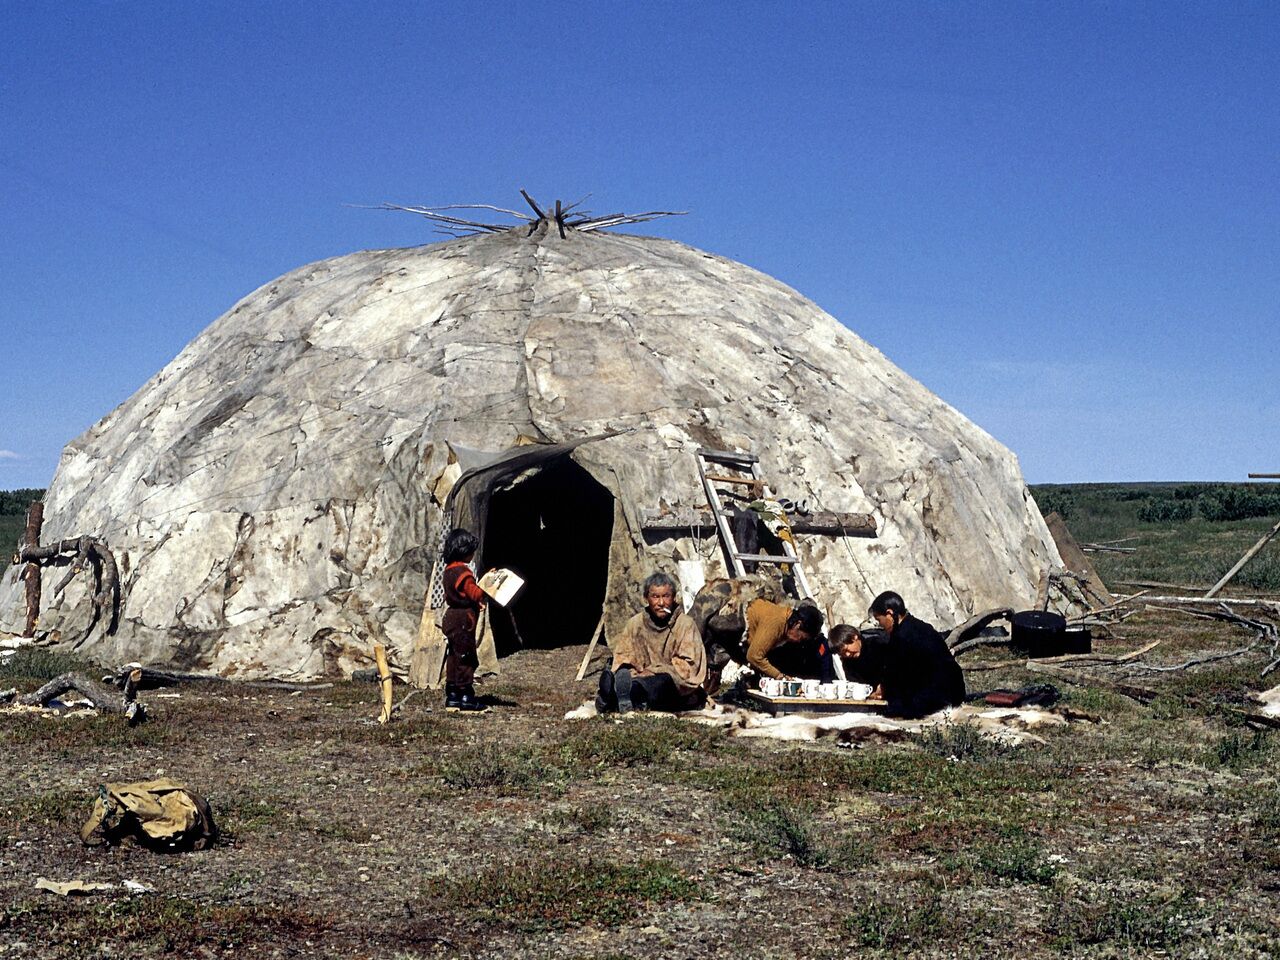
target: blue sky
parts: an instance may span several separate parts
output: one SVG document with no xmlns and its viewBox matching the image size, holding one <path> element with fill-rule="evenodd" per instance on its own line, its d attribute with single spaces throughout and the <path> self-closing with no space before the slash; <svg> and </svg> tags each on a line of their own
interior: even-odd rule
<svg viewBox="0 0 1280 960">
<path fill-rule="evenodd" d="M 346 204 L 484 202 L 515 206 L 520 186 L 547 200 L 592 194 L 596 209 L 687 208 L 691 216 L 654 223 L 652 231 L 749 263 L 799 289 L 1016 451 L 1029 481 L 1241 479 L 1249 469 L 1280 470 L 1280 162 L 1280 6 L 1268 3 L 337 3 L 8 3 L 0 36 L 0 370 L 0 488 L 47 484 L 62 446 L 128 396 L 239 297 L 302 263 L 362 249 L 436 240 L 425 221 Z"/>
</svg>

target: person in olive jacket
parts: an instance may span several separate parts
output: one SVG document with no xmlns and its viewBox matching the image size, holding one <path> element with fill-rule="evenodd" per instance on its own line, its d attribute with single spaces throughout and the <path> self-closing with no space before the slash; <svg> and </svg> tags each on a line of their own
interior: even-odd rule
<svg viewBox="0 0 1280 960">
<path fill-rule="evenodd" d="M 887 716 L 903 718 L 919 718 L 962 703 L 965 695 L 963 674 L 946 643 L 944 636 L 931 625 L 909 615 L 901 595 L 887 590 L 873 600 L 869 612 L 889 638 L 885 648 L 881 682 L 873 697 L 881 697 L 888 702 Z"/>
</svg>

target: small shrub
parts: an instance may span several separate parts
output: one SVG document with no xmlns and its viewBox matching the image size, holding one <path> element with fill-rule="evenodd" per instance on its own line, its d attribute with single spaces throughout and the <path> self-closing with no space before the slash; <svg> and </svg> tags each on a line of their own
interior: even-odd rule
<svg viewBox="0 0 1280 960">
<path fill-rule="evenodd" d="M 622 724 L 603 719 L 578 725 L 570 733 L 559 748 L 559 757 L 566 765 L 633 766 L 666 763 L 676 751 L 684 750 L 704 753 L 721 744 L 724 738 L 719 731 L 660 718 L 636 718 Z"/>
<path fill-rule="evenodd" d="M 773 796 L 754 793 L 744 793 L 734 797 L 727 803 L 731 835 L 750 844 L 760 857 L 771 858 L 790 857 L 803 866 L 821 867 L 830 863 L 830 854 L 815 836 L 807 813 L 799 807 Z"/>
<path fill-rule="evenodd" d="M 857 946 L 868 948 L 920 948 L 935 946 L 943 928 L 943 912 L 937 897 L 930 891 L 923 900 L 911 902 L 900 899 L 884 901 L 869 899 L 844 918 L 842 926 Z"/>
<path fill-rule="evenodd" d="M 536 752 L 526 747 L 508 748 L 487 744 L 476 749 L 455 754 L 438 762 L 437 769 L 445 784 L 456 789 L 493 791 L 500 795 L 508 793 L 536 793 L 547 788 L 553 788 L 564 779 L 564 771 L 548 763 Z"/>
<path fill-rule="evenodd" d="M 478 922 L 529 932 L 567 929 L 592 923 L 612 927 L 636 918 L 648 907 L 671 902 L 697 900 L 702 894 L 698 884 L 664 862 L 645 860 L 632 863 L 589 861 L 582 862 L 542 860 L 491 867 L 475 875 L 433 879 L 426 884 L 421 899 L 424 906 L 445 915 L 461 915 Z"/>
<path fill-rule="evenodd" d="M 46 647 L 30 646 L 20 648 L 11 656 L 0 659 L 0 680 L 9 681 L 44 682 L 68 672 L 81 672 L 93 677 L 94 668 L 82 660 Z"/>
<path fill-rule="evenodd" d="M 1260 802 L 1253 820 L 1253 827 L 1255 834 L 1261 838 L 1280 841 L 1280 793 L 1272 789 Z"/>
<path fill-rule="evenodd" d="M 90 787 L 57 789 L 34 794 L 21 795 L 14 799 L 4 812 L 4 819 L 15 825 L 26 823 L 36 823 L 42 825 L 79 825 L 88 818 L 93 806 L 94 794 Z"/>
<path fill-rule="evenodd" d="M 1070 492 L 1052 487 L 1040 487 L 1033 490 L 1033 497 L 1043 516 L 1047 516 L 1051 513 L 1056 512 L 1065 520 L 1069 520 L 1075 508 L 1075 497 Z"/>
<path fill-rule="evenodd" d="M 983 737 L 979 728 L 971 722 L 931 726 L 922 730 L 919 742 L 921 747 L 929 753 L 946 759 L 967 760 L 984 760 L 1008 755 L 1016 750 L 1012 745 Z"/>
<path fill-rule="evenodd" d="M 284 820 L 292 813 L 274 799 L 239 794 L 228 797 L 210 796 L 209 801 L 216 823 L 224 834 L 233 838 L 242 834 L 261 830 L 282 828 Z"/>
<path fill-rule="evenodd" d="M 1253 768 L 1268 763 L 1274 754 L 1274 743 L 1269 732 L 1259 730 L 1250 732 L 1234 731 L 1220 738 L 1206 753 L 1203 760 L 1203 765 L 1210 768 L 1225 768 L 1237 772 Z"/>
<path fill-rule="evenodd" d="M 1017 831 L 1011 835 L 998 841 L 980 846 L 976 852 L 975 859 L 978 868 L 995 877 L 1016 883 L 1051 885 L 1057 873 L 1057 868 L 1046 860 L 1042 844 L 1036 839 Z"/>
<path fill-rule="evenodd" d="M 1207 917 L 1204 911 L 1186 894 L 1164 900 L 1153 896 L 1133 896 L 1109 894 L 1096 900 L 1068 899 L 1056 903 L 1050 913 L 1048 930 L 1061 947 L 1073 947 L 1078 944 L 1101 944 L 1132 948 L 1171 948 L 1193 938 Z"/>
<path fill-rule="evenodd" d="M 1186 522 L 1194 516 L 1196 511 L 1196 502 L 1185 500 L 1176 500 L 1161 498 L 1151 498 L 1137 510 L 1137 519 L 1142 522 L 1166 524 Z"/>
<path fill-rule="evenodd" d="M 591 803 L 572 807 L 565 810 L 553 810 L 549 818 L 554 824 L 579 830 L 585 833 L 596 833 L 608 827 L 614 818 L 613 812 L 607 804 L 599 803 Z"/>
</svg>

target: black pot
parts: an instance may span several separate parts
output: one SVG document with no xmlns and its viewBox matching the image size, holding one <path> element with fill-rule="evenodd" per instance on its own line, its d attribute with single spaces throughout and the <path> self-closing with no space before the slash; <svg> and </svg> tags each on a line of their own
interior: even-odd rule
<svg viewBox="0 0 1280 960">
<path fill-rule="evenodd" d="M 1091 631 L 1088 626 L 1069 626 L 1063 634 L 1063 652 L 1069 654 L 1086 654 L 1092 652 Z"/>
<path fill-rule="evenodd" d="M 1059 614 L 1036 610 L 1015 613 L 1011 619 L 1011 648 L 1031 658 L 1055 656 L 1065 652 L 1066 619 Z"/>
</svg>

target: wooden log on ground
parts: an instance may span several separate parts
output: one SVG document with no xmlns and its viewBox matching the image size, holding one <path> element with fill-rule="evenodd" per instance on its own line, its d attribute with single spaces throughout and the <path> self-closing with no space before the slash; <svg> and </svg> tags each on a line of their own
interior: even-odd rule
<svg viewBox="0 0 1280 960">
<path fill-rule="evenodd" d="M 37 626 L 40 606 L 42 581 L 40 565 L 35 562 L 27 562 L 22 575 L 25 583 L 26 615 L 23 637 L 33 637 Z M 29 504 L 25 529 L 21 547 L 38 547 L 42 529 L 44 506 L 42 500 Z"/>
<path fill-rule="evenodd" d="M 81 674 L 72 672 L 63 674 L 51 680 L 32 693 L 17 697 L 15 702 L 20 705 L 41 707 L 46 706 L 48 702 L 70 691 L 79 693 L 91 702 L 95 708 L 105 713 L 122 714 L 126 711 L 126 705 L 119 691 L 109 688 Z"/>
</svg>

